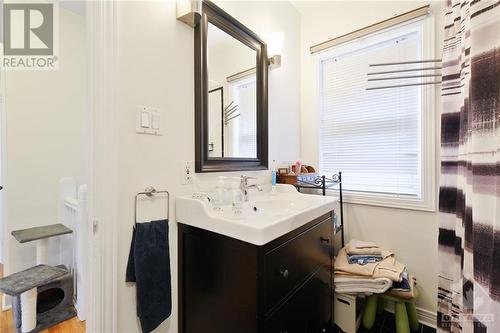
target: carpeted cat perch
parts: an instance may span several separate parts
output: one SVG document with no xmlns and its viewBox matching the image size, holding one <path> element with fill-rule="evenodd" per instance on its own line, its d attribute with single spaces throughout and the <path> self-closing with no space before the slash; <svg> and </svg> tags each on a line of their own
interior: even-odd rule
<svg viewBox="0 0 500 333">
<path fill-rule="evenodd" d="M 76 311 L 73 305 L 73 276 L 64 265 L 53 267 L 48 265 L 48 238 L 72 233 L 72 230 L 60 224 L 46 226 L 14 231 L 11 234 L 21 243 L 36 241 L 37 249 L 37 266 L 12 274 L 0 280 L 0 290 L 4 293 L 13 297 L 12 305 L 15 329 L 19 333 L 36 333 L 75 316 Z"/>
</svg>

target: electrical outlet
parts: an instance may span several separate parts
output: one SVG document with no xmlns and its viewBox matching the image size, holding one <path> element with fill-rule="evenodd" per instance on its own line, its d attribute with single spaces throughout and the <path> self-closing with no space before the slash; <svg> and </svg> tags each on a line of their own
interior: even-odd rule
<svg viewBox="0 0 500 333">
<path fill-rule="evenodd" d="M 193 163 L 190 161 L 185 161 L 183 165 L 183 170 L 182 168 L 183 176 L 183 184 L 185 185 L 192 184 L 193 182 L 194 173 L 193 172 Z"/>
</svg>

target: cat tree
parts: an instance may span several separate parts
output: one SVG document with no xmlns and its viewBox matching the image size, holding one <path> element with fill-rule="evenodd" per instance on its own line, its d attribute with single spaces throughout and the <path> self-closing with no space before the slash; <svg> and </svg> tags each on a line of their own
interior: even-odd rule
<svg viewBox="0 0 500 333">
<path fill-rule="evenodd" d="M 30 268 L 8 276 L 0 280 L 0 290 L 14 299 L 12 304 L 15 328 L 18 333 L 33 333 L 38 332 L 77 315 L 73 305 L 73 276 L 66 267 L 61 265 L 54 267 L 48 265 L 48 252 L 49 238 L 73 233 L 72 230 L 61 224 L 45 226 L 13 231 L 12 234 L 19 243 L 36 242 L 36 266 Z"/>
</svg>

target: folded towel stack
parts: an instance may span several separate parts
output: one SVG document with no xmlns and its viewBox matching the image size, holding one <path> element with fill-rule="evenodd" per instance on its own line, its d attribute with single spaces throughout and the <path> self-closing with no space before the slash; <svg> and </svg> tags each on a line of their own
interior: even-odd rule
<svg viewBox="0 0 500 333">
<path fill-rule="evenodd" d="M 386 292 L 392 286 L 393 282 L 401 282 L 406 269 L 404 265 L 398 262 L 395 258 L 394 253 L 384 250 L 372 243 L 355 240 L 351 240 L 344 248 L 340 250 L 336 259 L 334 268 L 335 280 L 334 280 L 336 292 L 345 293 L 360 293 L 369 294 Z"/>
</svg>

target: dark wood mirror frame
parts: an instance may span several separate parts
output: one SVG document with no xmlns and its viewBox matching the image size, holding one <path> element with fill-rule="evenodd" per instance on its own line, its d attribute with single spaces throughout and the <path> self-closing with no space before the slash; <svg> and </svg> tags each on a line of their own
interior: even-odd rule
<svg viewBox="0 0 500 333">
<path fill-rule="evenodd" d="M 237 171 L 252 170 L 264 170 L 268 168 L 268 70 L 267 47 L 264 41 L 257 35 L 241 23 L 210 1 L 202 1 L 202 15 L 195 27 L 194 37 L 195 65 L 195 167 L 196 173 L 207 172 Z M 218 158 L 209 157 L 208 136 L 208 84 L 207 61 L 207 31 L 209 22 L 257 52 L 256 61 L 257 111 L 256 117 L 257 133 L 257 158 L 252 158 Z"/>
</svg>

